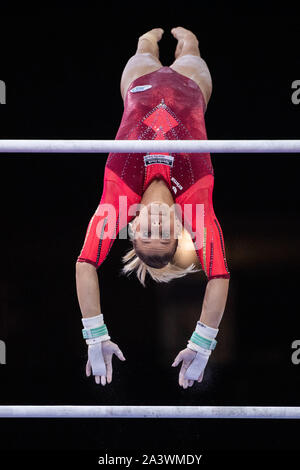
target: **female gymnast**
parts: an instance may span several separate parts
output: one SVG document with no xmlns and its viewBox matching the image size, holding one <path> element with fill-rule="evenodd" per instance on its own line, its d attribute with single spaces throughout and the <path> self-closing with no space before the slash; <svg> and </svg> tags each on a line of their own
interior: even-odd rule
<svg viewBox="0 0 300 470">
<path fill-rule="evenodd" d="M 82 249 L 76 261 L 76 282 L 78 299 L 82 315 L 83 335 L 88 346 L 87 376 L 94 375 L 96 383 L 104 385 L 112 381 L 112 357 L 114 353 L 122 362 L 126 359 L 118 346 L 111 341 L 101 312 L 99 287 L 97 270 L 105 259 L 117 235 L 123 238 L 127 227 L 133 248 L 123 257 L 125 275 L 135 271 L 140 282 L 144 285 L 147 273 L 157 282 L 167 282 L 194 271 L 194 264 L 184 269 L 175 264 L 174 259 L 181 233 L 185 230 L 190 234 L 196 253 L 207 279 L 207 283 L 200 317 L 186 348 L 179 352 L 172 365 L 176 366 L 182 361 L 179 377 L 179 385 L 185 389 L 193 385 L 195 381 L 201 382 L 207 362 L 216 344 L 216 337 L 226 304 L 230 277 L 227 264 L 222 230 L 214 212 L 212 199 L 214 182 L 214 172 L 209 154 L 164 153 L 138 154 L 124 154 L 110 153 L 106 162 L 102 198 L 88 225 Z M 177 41 L 174 64 L 164 67 L 159 60 L 158 44 L 164 32 L 162 28 L 155 28 L 139 37 L 137 51 L 128 61 L 122 74 L 120 87 L 124 105 L 123 116 L 116 138 L 120 140 L 207 139 L 204 116 L 212 91 L 212 80 L 207 65 L 200 55 L 198 38 L 190 31 L 182 27 L 176 27 L 170 31 Z"/>
</svg>

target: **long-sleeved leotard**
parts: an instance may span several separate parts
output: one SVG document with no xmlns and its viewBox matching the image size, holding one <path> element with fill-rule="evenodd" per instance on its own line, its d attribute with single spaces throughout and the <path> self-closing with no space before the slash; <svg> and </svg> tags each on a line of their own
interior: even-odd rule
<svg viewBox="0 0 300 470">
<path fill-rule="evenodd" d="M 172 194 L 177 208 L 182 218 L 182 222 L 192 237 L 197 255 L 208 280 L 215 278 L 230 278 L 226 260 L 225 247 L 222 231 L 213 209 L 213 199 L 214 173 L 209 153 L 195 154 L 177 153 L 125 154 L 110 153 L 106 162 L 103 192 L 100 202 L 88 225 L 84 243 L 77 261 L 92 263 L 97 269 L 102 264 L 119 232 L 134 218 L 143 194 L 153 179 L 159 178 L 164 180 Z M 180 74 L 168 66 L 140 77 L 131 83 L 126 96 L 123 115 L 116 139 L 127 140 L 151 139 L 156 140 L 176 140 L 207 139 L 204 117 L 205 105 L 203 95 L 198 85 L 192 80 Z"/>
</svg>

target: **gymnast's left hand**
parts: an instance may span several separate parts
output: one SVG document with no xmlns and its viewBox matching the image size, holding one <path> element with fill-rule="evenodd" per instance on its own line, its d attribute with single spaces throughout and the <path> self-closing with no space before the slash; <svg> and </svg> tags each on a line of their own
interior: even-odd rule
<svg viewBox="0 0 300 470">
<path fill-rule="evenodd" d="M 201 382 L 203 378 L 205 368 L 208 361 L 209 356 L 200 353 L 187 348 L 179 352 L 174 361 L 171 367 L 175 367 L 182 361 L 181 368 L 179 374 L 179 385 L 185 389 L 192 386 L 195 380 Z M 193 377 L 193 379 L 190 378 Z"/>
</svg>

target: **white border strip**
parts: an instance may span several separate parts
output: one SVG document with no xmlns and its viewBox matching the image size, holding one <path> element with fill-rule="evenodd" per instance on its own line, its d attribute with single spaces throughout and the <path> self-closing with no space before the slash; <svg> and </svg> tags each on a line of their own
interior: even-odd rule
<svg viewBox="0 0 300 470">
<path fill-rule="evenodd" d="M 187 153 L 295 153 L 300 153 L 300 140 L 0 140 L 0 153 L 108 153 L 112 152 L 117 153 L 136 153 L 161 152 L 178 153 L 182 152 Z"/>
<path fill-rule="evenodd" d="M 49 406 L 34 406 L 12 405 L 2 406 L 0 408 L 0 418 L 177 418 L 196 418 L 209 419 L 213 418 L 238 419 L 300 419 L 300 407 L 267 407 L 261 406 L 255 407 L 251 406 L 247 407 L 243 406 L 93 406 L 71 405 Z"/>
</svg>

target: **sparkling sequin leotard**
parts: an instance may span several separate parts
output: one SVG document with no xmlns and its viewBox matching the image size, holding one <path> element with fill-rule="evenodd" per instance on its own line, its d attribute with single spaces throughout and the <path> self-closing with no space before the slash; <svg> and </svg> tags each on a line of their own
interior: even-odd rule
<svg viewBox="0 0 300 470">
<path fill-rule="evenodd" d="M 182 220 L 192 237 L 197 255 L 208 280 L 217 277 L 230 278 L 227 265 L 222 230 L 214 212 L 212 199 L 214 180 L 214 174 L 210 154 L 197 154 L 175 153 L 127 154 L 109 153 L 105 168 L 103 193 L 99 204 L 88 225 L 84 243 L 77 261 L 92 263 L 97 269 L 102 264 L 118 234 L 135 216 L 134 208 L 141 200 L 143 193 L 155 178 L 163 179 L 173 196 L 175 204 L 182 209 Z M 126 95 L 123 116 L 115 139 L 124 140 L 152 139 L 157 140 L 180 140 L 207 139 L 204 117 L 206 108 L 203 95 L 198 85 L 192 80 L 180 74 L 168 66 L 140 77 L 131 83 Z M 203 223 L 199 223 L 200 217 Z"/>
</svg>

